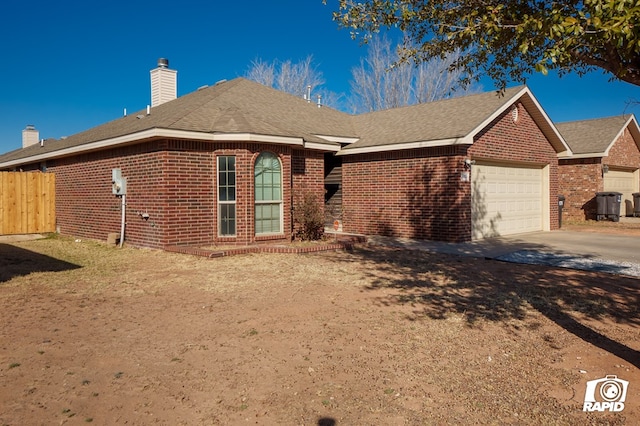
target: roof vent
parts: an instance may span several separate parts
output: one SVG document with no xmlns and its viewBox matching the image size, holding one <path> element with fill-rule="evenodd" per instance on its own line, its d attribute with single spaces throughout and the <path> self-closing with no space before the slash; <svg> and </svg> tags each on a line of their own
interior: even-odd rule
<svg viewBox="0 0 640 426">
<path fill-rule="evenodd" d="M 168 68 L 169 64 L 169 60 L 165 58 L 159 58 L 157 63 L 158 67 L 163 68 Z"/>
</svg>

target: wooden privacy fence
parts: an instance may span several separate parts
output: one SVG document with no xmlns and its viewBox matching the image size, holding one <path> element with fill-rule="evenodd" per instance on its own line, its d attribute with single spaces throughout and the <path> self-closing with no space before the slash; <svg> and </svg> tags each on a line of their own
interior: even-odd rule
<svg viewBox="0 0 640 426">
<path fill-rule="evenodd" d="M 0 235 L 44 233 L 55 232 L 56 225 L 55 208 L 55 177 L 54 173 L 29 172 L 0 172 Z"/>
</svg>

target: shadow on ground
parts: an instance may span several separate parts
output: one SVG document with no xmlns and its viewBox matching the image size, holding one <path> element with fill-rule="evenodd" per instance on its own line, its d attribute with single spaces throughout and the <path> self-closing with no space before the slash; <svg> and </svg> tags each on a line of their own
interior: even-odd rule
<svg viewBox="0 0 640 426">
<path fill-rule="evenodd" d="M 407 239 L 394 239 L 375 236 L 370 238 L 370 242 L 375 245 L 408 249 L 488 259 L 492 259 L 521 264 L 534 264 L 591 271 L 604 272 L 635 277 L 640 277 L 640 264 L 628 262 L 611 260 L 600 258 L 592 254 L 567 252 L 549 245 L 513 238 L 492 238 L 462 243 L 448 243 Z"/>
<path fill-rule="evenodd" d="M 498 322 L 505 322 L 511 319 L 523 320 L 532 308 L 577 337 L 617 356 L 640 368 L 640 352 L 613 340 L 588 326 L 589 320 L 611 319 L 616 322 L 639 326 L 640 322 L 640 280 L 595 272 L 578 272 L 571 270 L 538 265 L 519 265 L 480 258 L 429 253 L 423 251 L 392 248 L 375 247 L 371 248 L 359 248 L 353 252 L 357 262 L 364 264 L 372 281 L 367 290 L 393 289 L 377 299 L 379 303 L 385 305 L 411 305 L 413 309 L 410 320 L 417 320 L 421 317 L 444 319 L 453 314 L 462 315 L 469 326 L 473 326 L 479 319 Z"/>
<path fill-rule="evenodd" d="M 76 269 L 80 266 L 45 255 L 8 244 L 4 244 L 0 243 L 0 283 L 8 281 L 15 277 L 22 276 L 37 272 L 56 272 Z"/>
</svg>

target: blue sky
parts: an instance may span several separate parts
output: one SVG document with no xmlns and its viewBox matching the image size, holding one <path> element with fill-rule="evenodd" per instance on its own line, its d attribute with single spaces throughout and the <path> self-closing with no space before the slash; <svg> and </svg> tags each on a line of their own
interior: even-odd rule
<svg viewBox="0 0 640 426">
<path fill-rule="evenodd" d="M 348 94 L 351 71 L 367 51 L 351 38 L 348 31 L 339 29 L 330 16 L 338 1 L 330 0 L 325 7 L 321 0 L 169 1 L 164 0 L 59 1 L 6 0 L 0 8 L 0 82 L 0 153 L 20 148 L 22 131 L 28 123 L 36 126 L 42 138 L 58 138 L 76 133 L 120 117 L 125 107 L 129 113 L 144 109 L 150 102 L 149 72 L 160 57 L 169 58 L 170 68 L 178 70 L 178 96 L 184 95 L 204 85 L 244 75 L 252 60 L 260 58 L 266 61 L 290 59 L 295 62 L 312 55 L 326 82 L 325 90 Z M 640 100 L 640 88 L 626 83 L 610 83 L 604 74 L 596 72 L 584 77 L 533 76 L 527 83 L 551 119 L 558 122 L 616 115 L 625 112 L 640 113 L 640 107 L 627 105 L 629 100 Z M 493 90 L 491 81 L 482 81 L 484 90 Z"/>
</svg>

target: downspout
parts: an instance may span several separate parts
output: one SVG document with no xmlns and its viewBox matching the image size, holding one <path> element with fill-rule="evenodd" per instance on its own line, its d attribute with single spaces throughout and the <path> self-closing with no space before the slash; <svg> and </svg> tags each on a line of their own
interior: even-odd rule
<svg viewBox="0 0 640 426">
<path fill-rule="evenodd" d="M 126 195 L 124 194 L 122 195 L 121 196 L 121 211 L 122 209 L 121 216 L 121 225 L 120 240 L 119 247 L 122 248 L 123 246 L 124 237 L 125 229 L 126 207 Z"/>
</svg>

